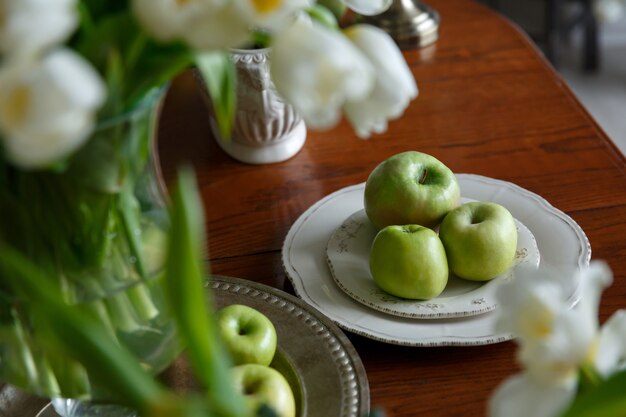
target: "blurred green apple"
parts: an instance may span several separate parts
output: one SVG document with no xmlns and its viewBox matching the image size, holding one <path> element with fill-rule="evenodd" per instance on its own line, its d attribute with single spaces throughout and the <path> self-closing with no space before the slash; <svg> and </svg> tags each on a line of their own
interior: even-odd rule
<svg viewBox="0 0 626 417">
<path fill-rule="evenodd" d="M 517 246 L 517 228 L 514 218 L 506 208 L 498 204 L 490 202 L 471 202 L 462 205 L 450 212 L 444 219 L 440 227 L 439 236 L 446 250 L 450 270 L 459 277 L 470 280 L 479 281 L 489 280 L 505 272 L 512 266 Z"/>
<path fill-rule="evenodd" d="M 373 279 L 379 287 L 388 293 L 402 298 L 427 300 L 438 296 L 444 289 L 448 280 L 448 264 L 444 248 L 437 234 L 431 229 L 417 225 L 405 225 L 403 226 L 388 226 L 379 231 L 372 244 L 370 255 L 370 269 Z"/>
<path fill-rule="evenodd" d="M 231 373 L 236 391 L 243 394 L 252 410 L 256 411 L 260 406 L 264 404 L 268 406 L 276 413 L 278 417 L 295 417 L 296 408 L 294 396 L 290 386 L 286 379 L 276 370 L 266 366 L 255 364 L 245 364 L 232 368 Z"/>
<path fill-rule="evenodd" d="M 427 154 L 413 151 L 409 151 L 394 155 L 381 163 L 372 171 L 367 180 L 364 193 L 364 204 L 367 215 L 371 222 L 379 229 L 389 225 L 399 225 L 416 224 L 432 228 L 436 226 L 444 217 L 447 213 L 458 205 L 460 197 L 460 190 L 458 182 L 453 172 L 437 159 Z"/>
<path fill-rule="evenodd" d="M 223 308 L 217 314 L 217 322 L 220 333 L 236 365 L 252 363 L 263 365 L 269 365 L 272 361 L 277 347 L 277 334 L 272 322 L 263 314 L 257 310 L 246 305 L 234 304 Z"/>
</svg>

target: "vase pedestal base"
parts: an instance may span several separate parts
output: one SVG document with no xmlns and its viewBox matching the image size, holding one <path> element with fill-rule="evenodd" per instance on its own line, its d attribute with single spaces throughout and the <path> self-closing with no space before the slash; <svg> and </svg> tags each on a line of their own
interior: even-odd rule
<svg viewBox="0 0 626 417">
<path fill-rule="evenodd" d="M 304 121 L 301 121 L 290 133 L 279 140 L 273 141 L 264 145 L 253 146 L 238 142 L 236 136 L 229 140 L 223 139 L 216 134 L 217 129 L 213 129 L 214 135 L 219 146 L 229 155 L 238 161 L 250 164 L 267 164 L 281 162 L 289 159 L 298 153 L 304 145 L 306 138 L 306 127 Z"/>
</svg>

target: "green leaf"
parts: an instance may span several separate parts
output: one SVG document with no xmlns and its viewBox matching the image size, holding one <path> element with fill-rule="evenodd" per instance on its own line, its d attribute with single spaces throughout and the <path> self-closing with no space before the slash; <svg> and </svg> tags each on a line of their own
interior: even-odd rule
<svg viewBox="0 0 626 417">
<path fill-rule="evenodd" d="M 79 2 L 77 8 L 78 8 L 79 22 L 79 30 L 84 36 L 94 29 L 94 24 L 91 11 L 88 6 L 86 2 Z"/>
<path fill-rule="evenodd" d="M 79 150 L 71 160 L 69 171 L 69 176 L 75 178 L 78 183 L 96 191 L 104 193 L 118 193 L 122 183 L 120 161 L 116 144 L 111 135 L 107 135 L 96 132 L 91 138 L 88 143 Z"/>
<path fill-rule="evenodd" d="M 100 113 L 107 116 L 120 114 L 124 106 L 123 98 L 125 85 L 127 85 L 124 72 L 122 59 L 120 51 L 113 47 L 108 50 L 104 72 L 105 83 L 106 82 L 107 97 L 106 102 L 102 109 L 100 109 Z"/>
<path fill-rule="evenodd" d="M 626 417 L 626 396 L 624 390 L 626 386 L 626 369 L 613 375 L 603 383 L 587 390 L 581 395 L 579 395 L 562 417 Z"/>
<path fill-rule="evenodd" d="M 210 95 L 213 109 L 218 126 L 221 138 L 226 139 L 230 139 L 235 114 L 236 104 L 236 73 L 234 65 L 227 52 L 220 51 L 195 54 L 195 63 L 203 78 L 207 90 Z"/>
<path fill-rule="evenodd" d="M 315 4 L 307 10 L 308 15 L 313 19 L 317 21 L 328 28 L 334 30 L 339 30 L 337 19 L 331 10 L 324 6 L 319 4 Z"/>
<path fill-rule="evenodd" d="M 89 10 L 92 15 L 97 18 L 101 18 L 104 16 L 117 13 L 121 11 L 129 9 L 129 0 L 81 0 L 80 3 Z"/>
<path fill-rule="evenodd" d="M 265 48 L 269 47 L 272 39 L 272 35 L 269 32 L 261 30 L 256 30 L 251 33 L 252 39 L 252 43 L 255 48 Z"/>
<path fill-rule="evenodd" d="M 345 14 L 347 10 L 347 7 L 344 0 L 317 0 L 316 5 L 322 6 L 326 8 L 332 12 L 336 19 L 341 19 Z"/>
<path fill-rule="evenodd" d="M 138 272 L 143 279 L 147 277 L 141 248 L 142 244 L 141 238 L 140 211 L 139 203 L 135 197 L 131 187 L 125 187 L 119 195 L 118 205 L 119 213 L 123 227 L 124 232 L 128 243 L 130 252 L 135 261 L 135 265 Z"/>
<path fill-rule="evenodd" d="M 230 372 L 231 362 L 219 338 L 214 316 L 209 313 L 212 309 L 212 300 L 209 293 L 203 288 L 205 273 L 202 259 L 204 252 L 204 233 L 203 212 L 192 171 L 188 169 L 181 171 L 176 188 L 172 196 L 171 227 L 165 281 L 166 292 L 172 311 L 175 311 L 180 337 L 188 347 L 187 352 L 197 378 L 207 388 L 208 404 L 219 416 L 240 417 L 247 415 L 243 400 L 235 391 L 230 381 Z"/>
</svg>

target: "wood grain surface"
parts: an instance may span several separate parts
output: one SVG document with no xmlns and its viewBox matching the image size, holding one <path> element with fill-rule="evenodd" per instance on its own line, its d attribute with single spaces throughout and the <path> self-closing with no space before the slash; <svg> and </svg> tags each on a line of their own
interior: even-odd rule
<svg viewBox="0 0 626 417">
<path fill-rule="evenodd" d="M 404 52 L 421 92 L 402 118 L 391 123 L 387 132 L 366 141 L 358 139 L 346 123 L 326 132 L 309 132 L 305 147 L 297 156 L 283 163 L 261 166 L 244 165 L 230 158 L 216 145 L 210 131 L 207 111 L 191 73 L 182 74 L 173 84 L 165 104 L 159 131 L 159 151 L 165 179 L 171 183 L 180 164 L 189 163 L 195 167 L 206 211 L 206 224 L 210 242 L 207 255 L 213 272 L 253 280 L 292 292 L 280 262 L 280 249 L 289 228 L 302 212 L 322 197 L 345 186 L 365 181 L 371 170 L 385 158 L 402 151 L 417 150 L 434 155 L 456 172 L 479 174 L 510 181 L 540 195 L 578 222 L 590 239 L 594 259 L 607 259 L 615 274 L 615 282 L 605 294 L 601 305 L 601 321 L 626 303 L 626 161 L 527 37 L 507 20 L 484 7 L 467 0 L 433 0 L 428 3 L 441 13 L 440 39 L 434 46 Z M 516 371 L 514 342 L 478 347 L 409 348 L 389 345 L 348 334 L 364 362 L 370 383 L 372 406 L 383 408 L 389 417 L 416 416 L 484 416 L 486 401 L 493 389 L 505 378 Z"/>
</svg>

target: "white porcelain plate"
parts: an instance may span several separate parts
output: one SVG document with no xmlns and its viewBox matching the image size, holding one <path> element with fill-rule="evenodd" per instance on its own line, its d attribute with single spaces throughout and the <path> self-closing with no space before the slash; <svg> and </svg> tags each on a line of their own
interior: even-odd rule
<svg viewBox="0 0 626 417">
<path fill-rule="evenodd" d="M 299 297 L 319 310 L 345 330 L 373 339 L 389 343 L 411 346 L 477 345 L 496 343 L 511 339 L 512 334 L 498 333 L 494 329 L 499 309 L 475 316 L 432 320 L 400 317 L 374 310 L 356 301 L 346 294 L 335 284 L 326 261 L 326 246 L 330 237 L 348 216 L 363 208 L 363 183 L 338 190 L 315 203 L 300 216 L 289 230 L 282 249 L 283 262 L 286 273 Z M 543 198 L 512 183 L 471 174 L 457 174 L 463 196 L 474 200 L 495 202 L 504 206 L 531 231 L 536 240 L 542 263 L 557 268 L 570 268 L 588 266 L 591 255 L 591 250 L 587 237 L 573 219 L 551 205 Z M 569 288 L 572 304 L 578 299 L 578 282 L 571 281 Z"/>
<path fill-rule="evenodd" d="M 378 230 L 371 224 L 364 210 L 359 210 L 350 216 L 332 233 L 326 249 L 327 259 L 332 277 L 341 290 L 357 301 L 373 309 L 393 315 L 418 319 L 437 319 L 472 316 L 494 310 L 497 305 L 495 296 L 497 288 L 503 283 L 514 278 L 516 267 L 523 264 L 539 265 L 539 252 L 534 237 L 527 227 L 517 220 L 518 239 L 514 265 L 511 269 L 487 282 L 468 281 L 450 274 L 447 285 L 441 295 L 432 299 L 420 301 L 401 298 L 388 294 L 376 285 L 370 272 L 369 263 L 370 248 Z M 461 203 L 474 201 L 463 197 Z"/>
</svg>

